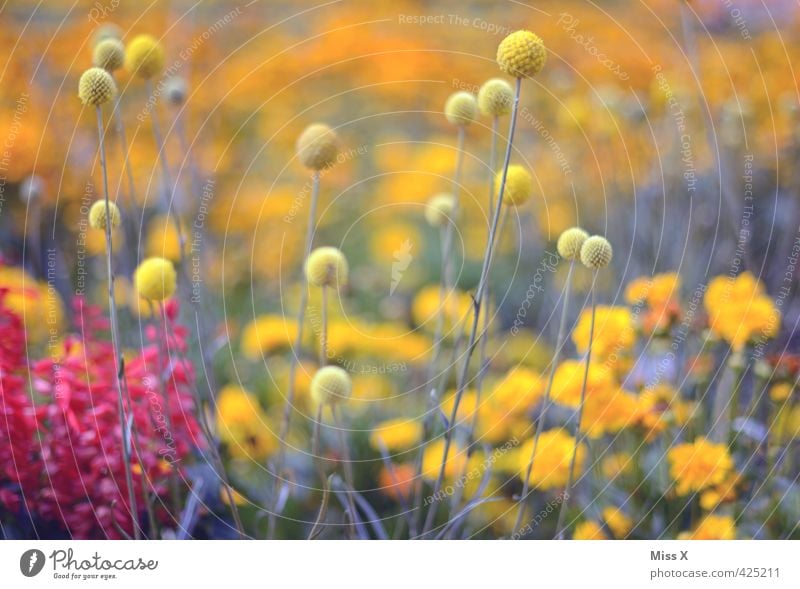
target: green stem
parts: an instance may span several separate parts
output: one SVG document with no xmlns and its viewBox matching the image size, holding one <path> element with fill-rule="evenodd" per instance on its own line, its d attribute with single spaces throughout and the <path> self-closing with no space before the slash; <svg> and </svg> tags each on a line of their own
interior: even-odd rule
<svg viewBox="0 0 800 589">
<path fill-rule="evenodd" d="M 472 326 L 465 356 L 457 383 L 457 388 L 449 423 L 445 433 L 442 460 L 434 488 L 433 496 L 437 497 L 444 479 L 446 462 L 456 425 L 456 418 L 461 399 L 466 386 L 470 361 L 475 349 L 480 318 L 481 303 L 487 283 L 492 261 L 494 245 L 503 199 L 513 142 L 521 89 L 521 78 L 517 78 L 509 131 L 509 137 L 506 150 L 500 187 L 497 202 L 494 211 L 482 268 L 477 290 L 473 300 L 474 310 Z M 427 515 L 422 534 L 424 536 L 429 532 L 435 520 L 438 502 L 433 501 Z"/>
<path fill-rule="evenodd" d="M 596 288 L 597 270 L 595 270 L 590 288 L 591 292 L 591 316 L 589 336 L 581 394 L 574 431 L 574 436 L 575 442 L 571 459 L 568 478 L 560 508 L 559 515 L 556 527 L 557 532 L 556 539 L 563 540 L 565 532 L 564 523 L 568 503 L 572 493 L 574 483 L 576 459 L 581 439 L 581 425 L 591 360 L 592 345 L 595 325 L 596 301 Z"/>
<path fill-rule="evenodd" d="M 550 369 L 547 386 L 543 399 L 541 411 L 536 426 L 533 445 L 525 476 L 523 480 L 523 489 L 520 497 L 517 517 L 513 528 L 515 533 L 520 529 L 526 508 L 526 502 L 530 487 L 530 479 L 533 468 L 540 437 L 548 408 L 550 403 L 550 397 L 554 380 L 554 376 L 566 341 L 566 327 L 571 286 L 575 260 L 571 259 L 565 284 L 565 290 L 555 350 Z"/>
</svg>

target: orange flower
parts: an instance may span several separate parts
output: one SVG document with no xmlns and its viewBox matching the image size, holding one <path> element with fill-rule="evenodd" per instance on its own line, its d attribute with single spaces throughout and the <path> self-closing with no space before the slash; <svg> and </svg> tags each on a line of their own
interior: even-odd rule
<svg viewBox="0 0 800 589">
<path fill-rule="evenodd" d="M 685 443 L 675 446 L 669 450 L 668 457 L 670 476 L 676 483 L 676 490 L 679 495 L 684 495 L 723 483 L 733 471 L 734 464 L 726 446 L 711 442 L 702 437 L 697 439 L 692 443 Z"/>
</svg>

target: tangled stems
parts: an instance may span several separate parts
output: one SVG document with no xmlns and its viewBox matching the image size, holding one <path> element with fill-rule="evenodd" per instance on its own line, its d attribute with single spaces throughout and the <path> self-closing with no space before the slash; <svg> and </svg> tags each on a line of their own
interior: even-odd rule
<svg viewBox="0 0 800 589">
<path fill-rule="evenodd" d="M 560 508 L 559 515 L 556 527 L 556 539 L 562 540 L 564 538 L 565 530 L 563 526 L 568 502 L 571 495 L 574 481 L 574 474 L 577 454 L 580 443 L 581 425 L 588 379 L 589 370 L 591 359 L 592 346 L 595 323 L 596 305 L 596 301 L 595 288 L 597 276 L 597 271 L 595 269 L 590 289 L 591 291 L 591 316 L 589 336 L 580 401 L 574 431 L 574 436 L 575 442 L 571 459 L 568 478 Z"/>
<path fill-rule="evenodd" d="M 532 473 L 540 436 L 550 402 L 550 397 L 555 374 L 560 358 L 561 353 L 566 342 L 566 325 L 572 277 L 575 261 L 571 259 L 565 284 L 565 291 L 554 355 L 552 361 L 546 390 L 543 398 L 542 407 L 536 426 L 533 445 L 523 483 L 523 489 L 519 501 L 518 513 L 515 521 L 514 528 L 515 534 L 520 529 L 526 509 L 526 503 L 530 490 L 530 478 Z"/>
<path fill-rule="evenodd" d="M 274 539 L 276 510 L 279 496 L 278 487 L 286 451 L 286 441 L 290 428 L 291 412 L 294 401 L 296 375 L 303 338 L 305 318 L 308 302 L 308 287 L 302 289 L 297 318 L 297 330 L 289 372 L 286 401 L 284 406 L 278 438 L 279 446 L 275 466 L 275 500 L 268 519 L 268 539 Z M 311 251 L 313 242 L 313 236 L 320 182 L 320 171 L 314 171 L 312 179 L 312 190 L 306 235 L 304 255 L 303 259 L 307 259 Z"/>
<path fill-rule="evenodd" d="M 477 291 L 473 298 L 474 313 L 473 320 L 465 356 L 457 382 L 457 389 L 450 418 L 445 433 L 443 454 L 439 471 L 434 488 L 433 497 L 438 496 L 443 482 L 447 459 L 455 429 L 457 413 L 466 385 L 470 361 L 476 347 L 480 317 L 481 306 L 491 266 L 493 254 L 493 248 L 500 216 L 513 143 L 514 134 L 520 96 L 522 79 L 517 77 L 509 130 L 508 141 L 505 154 L 502 176 L 497 201 L 493 215 Z M 430 531 L 435 519 L 438 502 L 433 501 L 428 512 L 422 534 L 424 536 Z"/>
<path fill-rule="evenodd" d="M 108 281 L 109 311 L 112 341 L 116 365 L 115 375 L 118 400 L 118 409 L 121 431 L 126 482 L 128 489 L 129 508 L 135 539 L 141 539 L 138 518 L 138 510 L 133 483 L 131 468 L 131 447 L 129 422 L 125 410 L 123 398 L 124 359 L 121 352 L 119 334 L 118 319 L 114 289 L 114 276 L 112 260 L 112 220 L 109 203 L 107 170 L 104 143 L 104 133 L 103 120 L 101 108 L 97 105 L 96 110 L 98 129 L 100 160 L 103 177 L 105 212 L 106 261 Z"/>
</svg>

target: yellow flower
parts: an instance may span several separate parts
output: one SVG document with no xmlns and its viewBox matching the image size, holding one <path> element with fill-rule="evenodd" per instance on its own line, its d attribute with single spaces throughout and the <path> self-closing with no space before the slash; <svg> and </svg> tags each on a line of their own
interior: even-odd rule
<svg viewBox="0 0 800 589">
<path fill-rule="evenodd" d="M 526 30 L 519 30 L 505 37 L 498 47 L 496 59 L 501 70 L 505 73 L 516 78 L 531 77 L 539 73 L 546 63 L 547 53 L 543 41 L 538 35 Z"/>
<path fill-rule="evenodd" d="M 620 509 L 613 507 L 608 507 L 602 510 L 602 517 L 608 527 L 616 538 L 625 538 L 633 527 L 633 520 L 624 514 Z"/>
<path fill-rule="evenodd" d="M 423 453 L 422 474 L 426 479 L 434 480 L 438 477 L 441 466 L 444 449 L 444 441 L 440 439 L 428 444 Z M 448 451 L 448 455 L 445 468 L 445 478 L 451 480 L 462 475 L 467 465 L 467 450 L 452 443 Z"/>
<path fill-rule="evenodd" d="M 574 540 L 607 540 L 608 538 L 600 525 L 593 521 L 587 520 L 577 525 L 573 537 Z"/>
<path fill-rule="evenodd" d="M 89 211 L 89 223 L 92 228 L 106 230 L 106 202 L 103 200 L 97 200 L 91 207 Z M 121 217 L 119 209 L 113 201 L 107 202 L 112 228 L 118 227 L 121 221 Z"/>
<path fill-rule="evenodd" d="M 531 485 L 541 490 L 546 490 L 565 486 L 568 479 L 570 466 L 575 445 L 575 439 L 562 429 L 553 429 L 541 433 L 534 459 L 534 464 L 529 481 Z M 519 476 L 524 479 L 530 460 L 531 453 L 533 449 L 534 439 L 532 438 L 521 447 L 519 455 Z M 582 471 L 585 457 L 585 448 L 582 444 L 578 449 L 575 462 L 575 477 L 579 476 Z"/>
<path fill-rule="evenodd" d="M 164 48 L 156 38 L 151 35 L 143 34 L 134 38 L 130 43 L 126 49 L 125 60 L 126 69 L 132 73 L 139 76 L 144 79 L 149 79 L 155 77 L 163 70 L 165 62 L 165 55 Z"/>
<path fill-rule="evenodd" d="M 471 312 L 472 306 L 472 300 L 468 293 L 454 289 L 446 294 L 444 301 L 440 301 L 440 287 L 436 285 L 431 285 L 421 289 L 415 297 L 412 304 L 412 316 L 415 324 L 431 332 L 435 331 L 439 313 L 444 313 L 443 322 L 443 332 L 446 337 L 455 337 L 458 331 L 456 327 L 461 325 Z"/>
<path fill-rule="evenodd" d="M 176 272 L 172 263 L 168 260 L 158 257 L 152 257 L 143 261 L 136 270 L 134 276 L 134 281 L 137 292 L 141 298 L 153 301 L 162 301 L 171 297 L 175 293 L 177 279 Z"/>
<path fill-rule="evenodd" d="M 693 531 L 681 533 L 677 539 L 692 540 L 734 540 L 736 537 L 735 523 L 732 517 L 713 515 L 707 515 Z"/>
<path fill-rule="evenodd" d="M 772 338 L 779 332 L 781 317 L 771 298 L 766 294 L 763 284 L 750 273 L 746 272 L 733 279 L 723 276 L 716 277 L 710 282 L 704 298 L 704 305 L 708 314 L 709 325 L 711 332 L 728 342 L 734 350 L 739 350 L 749 342 Z"/>
<path fill-rule="evenodd" d="M 637 422 L 638 404 L 636 399 L 632 394 L 621 389 L 616 389 L 609 387 L 600 390 L 585 399 L 581 429 L 591 438 L 596 439 L 607 433 L 615 433 Z"/>
<path fill-rule="evenodd" d="M 95 106 L 99 106 L 108 102 L 116 96 L 117 92 L 116 85 L 112 77 L 106 70 L 96 67 L 92 67 L 85 71 L 82 75 L 79 81 L 79 86 L 78 95 L 84 105 Z"/>
<path fill-rule="evenodd" d="M 707 511 L 712 511 L 717 508 L 720 504 L 735 500 L 737 495 L 736 489 L 740 479 L 739 474 L 732 474 L 725 482 L 718 486 L 702 492 L 700 499 L 700 504 L 703 509 Z"/>
<path fill-rule="evenodd" d="M 602 360 L 623 355 L 631 349 L 635 341 L 635 333 L 631 311 L 627 307 L 598 306 L 596 310 L 594 336 L 592 343 L 592 353 L 598 360 Z M 588 347 L 591 318 L 591 309 L 585 309 L 582 313 L 572 335 L 573 342 L 580 353 L 585 353 Z"/>
<path fill-rule="evenodd" d="M 28 340 L 37 343 L 60 333 L 64 317 L 64 307 L 58 292 L 46 283 L 38 281 L 22 269 L 17 267 L 0 265 L 0 288 L 7 291 L 2 300 L 4 306 L 10 310 L 22 320 Z"/>
<path fill-rule="evenodd" d="M 514 414 L 525 413 L 534 407 L 544 394 L 544 381 L 534 372 L 524 368 L 513 368 L 501 381 L 496 384 L 489 397 L 492 403 Z"/>
<path fill-rule="evenodd" d="M 217 397 L 217 414 L 219 435 L 232 457 L 252 460 L 260 462 L 270 455 L 278 446 L 277 438 L 268 424 L 267 419 L 258 402 L 249 392 L 235 385 L 227 385 L 221 390 Z"/>
<path fill-rule="evenodd" d="M 727 447 L 722 444 L 715 444 L 702 437 L 697 439 L 692 443 L 683 443 L 671 448 L 668 453 L 669 470 L 671 478 L 676 482 L 676 492 L 680 495 L 684 495 L 718 485 L 727 479 L 734 469 L 734 464 Z"/>
<path fill-rule="evenodd" d="M 520 165 L 510 165 L 507 169 L 503 205 L 517 206 L 522 205 L 530 199 L 533 193 L 533 180 L 530 174 L 526 168 Z M 497 182 L 499 186 L 502 181 L 502 171 L 497 173 Z"/>
<path fill-rule="evenodd" d="M 625 301 L 632 305 L 647 304 L 651 309 L 658 310 L 664 309 L 669 303 L 679 298 L 681 281 L 678 273 L 663 273 L 650 277 L 640 277 L 631 282 L 627 287 L 625 293 Z"/>
<path fill-rule="evenodd" d="M 279 315 L 262 315 L 253 320 L 244 328 L 241 338 L 241 351 L 247 359 L 260 359 L 262 355 L 268 355 L 280 350 L 286 349 L 294 345 L 297 335 L 297 327 L 295 322 L 289 322 L 283 317 Z"/>
<path fill-rule="evenodd" d="M 789 383 L 777 383 L 770 388 L 769 395 L 772 400 L 777 403 L 783 403 L 790 397 L 793 391 L 793 386 Z"/>
<path fill-rule="evenodd" d="M 551 393 L 553 400 L 558 403 L 570 407 L 575 408 L 579 407 L 585 367 L 583 362 L 576 360 L 566 360 L 560 364 L 555 373 Z M 587 398 L 599 391 L 605 390 L 615 385 L 613 377 L 610 372 L 602 365 L 592 363 L 589 368 L 586 392 Z"/>
<path fill-rule="evenodd" d="M 370 443 L 375 450 L 379 450 L 383 447 L 390 451 L 395 451 L 404 450 L 416 444 L 421 440 L 423 433 L 423 429 L 422 424 L 418 421 L 399 418 L 379 423 L 374 429 L 370 436 Z"/>
</svg>

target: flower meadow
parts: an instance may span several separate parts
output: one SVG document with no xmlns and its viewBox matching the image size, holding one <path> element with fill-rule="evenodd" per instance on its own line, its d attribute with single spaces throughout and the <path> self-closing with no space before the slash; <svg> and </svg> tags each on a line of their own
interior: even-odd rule
<svg viewBox="0 0 800 589">
<path fill-rule="evenodd" d="M 795 2 L 644 0 L 633 2 L 342 2 L 328 3 L 47 3 L 11 2 L 4 6 L 0 172 L 0 535 L 6 539 L 800 539 L 800 300 L 796 297 L 800 248 L 800 180 L 793 164 L 800 152 L 800 97 L 791 67 L 800 53 Z"/>
</svg>

